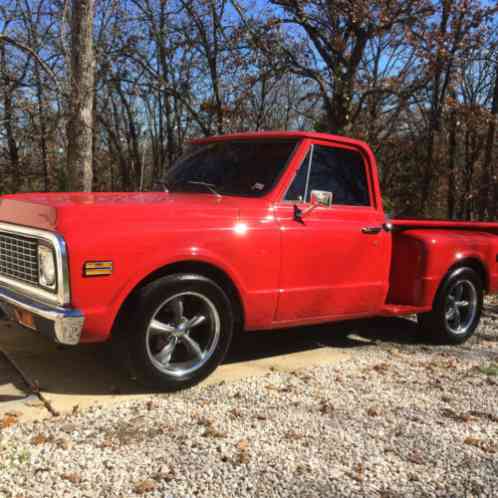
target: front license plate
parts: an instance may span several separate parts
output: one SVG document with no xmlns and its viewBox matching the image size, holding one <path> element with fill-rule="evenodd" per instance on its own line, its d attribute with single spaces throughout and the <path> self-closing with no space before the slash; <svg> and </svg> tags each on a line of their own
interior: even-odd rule
<svg viewBox="0 0 498 498">
<path fill-rule="evenodd" d="M 15 311 L 14 309 L 17 322 L 22 325 L 33 330 L 36 330 L 36 326 L 34 321 L 34 317 L 32 313 L 28 311 L 16 308 Z"/>
</svg>

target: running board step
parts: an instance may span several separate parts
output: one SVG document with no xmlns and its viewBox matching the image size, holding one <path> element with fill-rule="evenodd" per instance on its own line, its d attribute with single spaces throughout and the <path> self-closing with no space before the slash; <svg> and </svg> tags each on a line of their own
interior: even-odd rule
<svg viewBox="0 0 498 498">
<path fill-rule="evenodd" d="M 425 307 L 420 307 L 408 305 L 387 304 L 381 309 L 380 314 L 382 316 L 399 316 L 415 314 L 431 311 L 431 308 Z"/>
</svg>

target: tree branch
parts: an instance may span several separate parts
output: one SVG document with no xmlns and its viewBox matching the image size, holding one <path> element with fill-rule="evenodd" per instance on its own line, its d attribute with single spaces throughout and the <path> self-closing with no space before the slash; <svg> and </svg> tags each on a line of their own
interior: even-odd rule
<svg viewBox="0 0 498 498">
<path fill-rule="evenodd" d="M 0 44 L 9 44 L 25 52 L 33 58 L 42 68 L 47 74 L 54 82 L 59 92 L 61 92 L 61 88 L 58 80 L 55 74 L 52 70 L 40 57 L 35 51 L 28 46 L 20 42 L 9 36 L 3 35 L 5 34 L 0 34 Z"/>
</svg>

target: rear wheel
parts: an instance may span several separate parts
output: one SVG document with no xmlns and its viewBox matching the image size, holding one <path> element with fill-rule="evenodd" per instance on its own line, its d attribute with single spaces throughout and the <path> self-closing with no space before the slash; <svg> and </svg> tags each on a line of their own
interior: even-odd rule
<svg viewBox="0 0 498 498">
<path fill-rule="evenodd" d="M 127 331 L 127 340 L 133 372 L 139 381 L 147 385 L 166 391 L 173 391 L 190 387 L 207 377 L 223 360 L 231 341 L 233 330 L 233 317 L 230 301 L 222 289 L 213 281 L 200 275 L 186 274 L 177 274 L 158 279 L 141 290 L 135 304 L 134 316 Z"/>
<path fill-rule="evenodd" d="M 426 337 L 439 343 L 450 344 L 459 344 L 464 342 L 473 335 L 479 324 L 482 312 L 483 300 L 483 283 L 479 275 L 472 268 L 462 267 L 455 270 L 447 276 L 437 293 L 432 311 L 418 316 L 419 326 Z"/>
</svg>

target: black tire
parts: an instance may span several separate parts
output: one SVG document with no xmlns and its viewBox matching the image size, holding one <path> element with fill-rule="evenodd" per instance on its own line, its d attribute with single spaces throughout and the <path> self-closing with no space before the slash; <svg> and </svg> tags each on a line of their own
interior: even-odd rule
<svg viewBox="0 0 498 498">
<path fill-rule="evenodd" d="M 120 335 L 127 347 L 132 374 L 141 384 L 162 391 L 175 391 L 188 388 L 198 383 L 211 374 L 224 359 L 232 339 L 234 324 L 234 318 L 231 302 L 221 287 L 211 280 L 203 276 L 195 274 L 175 274 L 160 278 L 150 283 L 138 292 L 126 314 L 128 323 Z M 187 317 L 184 301 L 189 302 L 191 307 L 197 305 L 198 309 L 204 309 L 204 321 L 181 331 L 182 324 L 187 325 L 194 317 Z M 161 363 L 158 358 L 174 342 L 174 346 L 167 362 Z M 168 328 L 175 327 L 174 332 L 157 329 L 157 323 Z M 181 299 L 181 320 L 176 320 L 178 303 Z M 161 314 L 171 322 L 161 322 L 157 318 Z M 184 356 L 181 361 L 173 362 L 176 354 Z M 206 340 L 206 352 L 202 349 L 200 339 Z M 191 340 L 194 333 L 199 335 L 199 339 Z M 197 349 L 192 347 L 193 342 L 197 345 Z M 163 343 L 155 346 L 160 339 Z"/>
<path fill-rule="evenodd" d="M 439 344 L 461 344 L 468 340 L 474 333 L 479 325 L 483 306 L 483 283 L 481 278 L 475 270 L 467 267 L 461 267 L 450 272 L 441 285 L 436 294 L 432 311 L 418 315 L 418 323 L 421 332 L 426 339 Z M 455 298 L 462 290 L 461 305 L 457 306 Z M 468 306 L 463 305 L 468 301 Z"/>
</svg>

